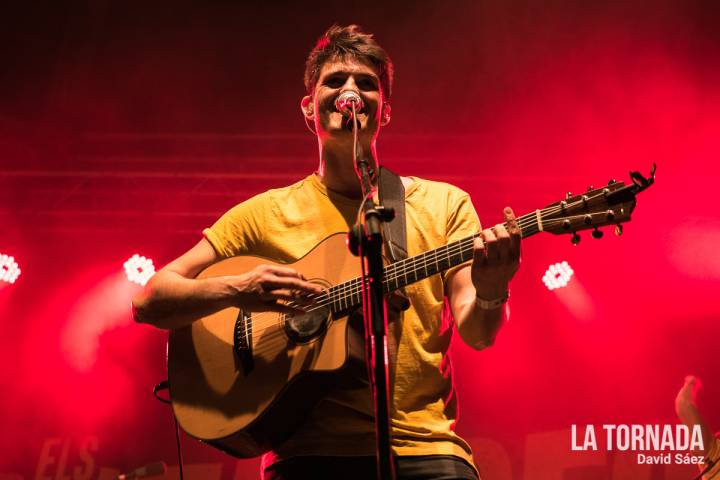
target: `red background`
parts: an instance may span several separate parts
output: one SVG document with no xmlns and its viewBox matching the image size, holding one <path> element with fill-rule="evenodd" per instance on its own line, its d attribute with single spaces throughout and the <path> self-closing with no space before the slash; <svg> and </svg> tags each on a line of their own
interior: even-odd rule
<svg viewBox="0 0 720 480">
<path fill-rule="evenodd" d="M 136 251 L 164 264 L 197 242 L 201 231 L 232 205 L 268 188 L 290 184 L 316 169 L 316 144 L 300 117 L 303 62 L 315 40 L 331 23 L 358 23 L 374 33 L 396 63 L 392 123 L 380 134 L 380 160 L 401 173 L 450 182 L 470 192 L 484 224 L 497 223 L 506 204 L 524 213 L 613 178 L 627 180 L 627 170 L 648 171 L 653 161 L 658 163 L 658 184 L 642 196 L 623 237 L 589 238 L 574 248 L 567 237 L 537 236 L 524 243 L 523 265 L 512 287 L 512 317 L 493 348 L 477 353 L 455 342 L 454 361 L 461 406 L 459 432 L 472 442 L 480 470 L 488 480 L 685 479 L 697 473 L 691 467 L 634 467 L 634 455 L 570 453 L 570 424 L 674 423 L 673 398 L 685 375 L 693 372 L 705 381 L 701 405 L 710 424 L 720 429 L 720 378 L 717 359 L 720 223 L 715 200 L 720 146 L 720 7 L 714 1 L 545 2 L 460 1 L 452 2 L 246 2 L 66 2 L 5 9 L 0 56 L 0 252 L 16 256 L 23 272 L 16 285 L 0 287 L 0 389 L 0 470 L 15 478 L 73 478 L 96 478 L 158 460 L 177 464 L 170 412 L 149 393 L 164 376 L 164 332 L 131 323 L 128 306 L 136 287 L 124 280 L 121 264 Z M 234 461 L 184 437 L 187 464 L 221 463 L 221 478 L 255 478 L 259 461 Z M 567 259 L 577 274 L 569 288 L 550 293 L 540 280 L 549 264 Z M 86 463 L 79 450 L 88 437 L 93 465 Z"/>
</svg>

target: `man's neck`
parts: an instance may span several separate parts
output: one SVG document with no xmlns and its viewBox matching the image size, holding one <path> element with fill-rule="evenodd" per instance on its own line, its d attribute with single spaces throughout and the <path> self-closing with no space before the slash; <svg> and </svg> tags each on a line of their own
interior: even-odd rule
<svg viewBox="0 0 720 480">
<path fill-rule="evenodd" d="M 320 161 L 318 172 L 322 183 L 330 190 L 351 198 L 361 199 L 362 195 L 360 184 L 354 168 L 352 143 L 319 142 L 319 153 Z M 370 169 L 375 169 L 377 162 L 376 151 L 374 142 L 368 146 L 363 145 L 363 154 L 368 161 Z"/>
</svg>

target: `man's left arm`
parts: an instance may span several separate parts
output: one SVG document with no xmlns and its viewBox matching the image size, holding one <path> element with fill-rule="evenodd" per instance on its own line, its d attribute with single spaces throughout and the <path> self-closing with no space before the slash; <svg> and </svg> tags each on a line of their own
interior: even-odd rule
<svg viewBox="0 0 720 480">
<path fill-rule="evenodd" d="M 507 298 L 509 283 L 518 269 L 520 260 L 520 230 L 512 210 L 508 207 L 503 210 L 507 228 L 502 223 L 484 230 L 475 238 L 473 264 L 459 269 L 448 279 L 447 294 L 452 313 L 459 333 L 464 342 L 475 349 L 481 349 L 492 345 L 504 319 L 505 303 L 499 300 Z"/>
</svg>

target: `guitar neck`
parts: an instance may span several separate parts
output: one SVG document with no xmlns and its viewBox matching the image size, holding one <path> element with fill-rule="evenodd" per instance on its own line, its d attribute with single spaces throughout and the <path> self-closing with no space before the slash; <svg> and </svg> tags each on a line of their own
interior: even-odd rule
<svg viewBox="0 0 720 480">
<path fill-rule="evenodd" d="M 445 245 L 399 261 L 385 267 L 383 283 L 385 293 L 392 292 L 473 259 L 473 249 L 474 239 L 480 234 L 474 234 Z M 333 313 L 342 314 L 362 304 L 362 278 L 358 277 L 330 288 L 330 299 Z M 537 211 L 522 216 L 517 219 L 522 238 L 526 238 L 542 231 L 542 211 Z"/>
</svg>

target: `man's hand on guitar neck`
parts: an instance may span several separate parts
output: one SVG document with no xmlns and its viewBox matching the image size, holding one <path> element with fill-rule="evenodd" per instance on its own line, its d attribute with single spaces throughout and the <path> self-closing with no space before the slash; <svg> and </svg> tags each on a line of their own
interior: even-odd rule
<svg viewBox="0 0 720 480">
<path fill-rule="evenodd" d="M 507 224 L 507 229 L 503 223 L 482 231 L 475 240 L 472 266 L 459 269 L 449 280 L 447 291 L 450 306 L 460 335 L 464 342 L 473 348 L 482 349 L 492 344 L 502 324 L 504 308 L 502 308 L 507 295 L 509 282 L 519 268 L 520 258 L 520 231 L 513 212 L 509 207 L 504 209 L 504 217 Z"/>
<path fill-rule="evenodd" d="M 307 282 L 301 274 L 293 269 L 279 266 L 261 265 L 240 275 L 210 277 L 201 279 L 195 278 L 200 272 L 221 259 L 207 240 L 203 238 L 198 244 L 160 270 L 132 301 L 133 314 L 136 321 L 150 324 L 162 329 L 173 329 L 187 326 L 198 319 L 228 307 L 239 307 L 252 311 L 275 311 L 291 313 L 298 312 L 312 303 L 312 297 L 325 292 L 320 286 Z M 293 306 L 278 302 L 292 302 Z"/>
<path fill-rule="evenodd" d="M 520 247 L 521 241 L 520 230 L 513 212 L 511 208 L 507 207 L 503 211 L 507 229 L 503 223 L 481 231 L 481 235 L 475 238 L 474 249 L 474 255 L 471 273 L 472 282 L 475 288 L 477 298 L 489 300 L 500 298 L 507 293 L 509 283 L 519 268 L 520 258 Z"/>
</svg>

